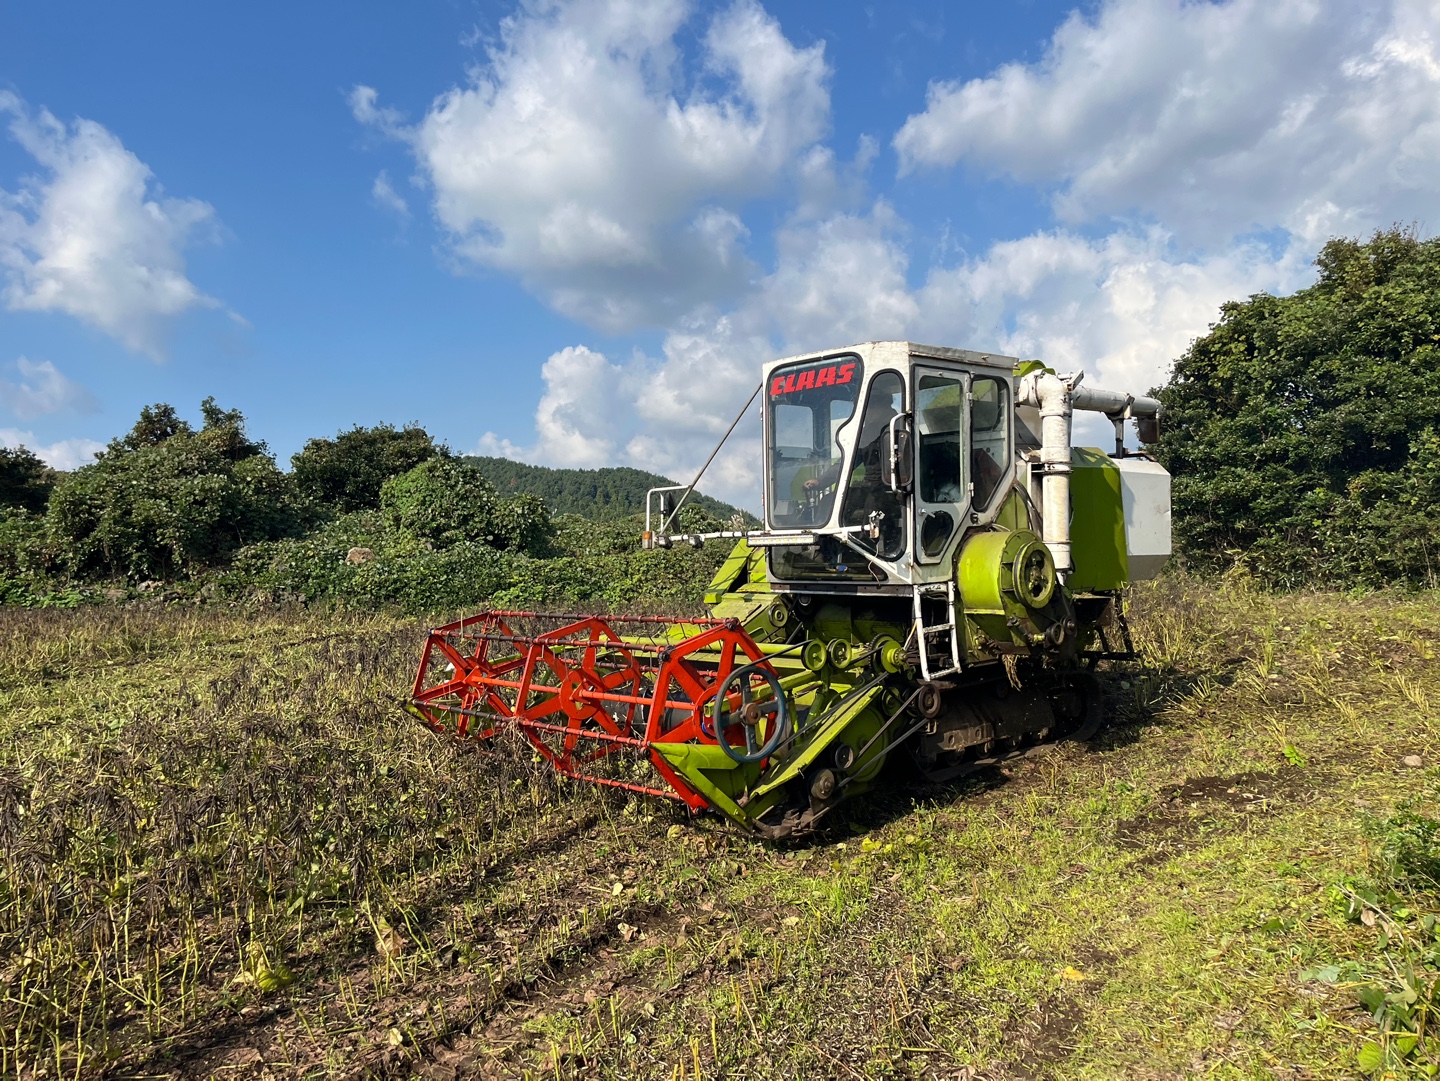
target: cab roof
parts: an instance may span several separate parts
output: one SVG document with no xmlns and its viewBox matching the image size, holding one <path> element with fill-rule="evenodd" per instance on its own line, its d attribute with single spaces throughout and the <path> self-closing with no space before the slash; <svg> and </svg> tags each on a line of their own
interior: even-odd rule
<svg viewBox="0 0 1440 1081">
<path fill-rule="evenodd" d="M 768 362 L 763 367 L 765 374 L 781 366 L 850 353 L 860 354 L 862 358 L 896 362 L 905 357 L 926 358 L 1003 370 L 1011 374 L 1019 362 L 1017 358 L 994 352 L 985 352 L 953 347 L 930 345 L 901 340 L 876 340 L 793 355 Z"/>
</svg>

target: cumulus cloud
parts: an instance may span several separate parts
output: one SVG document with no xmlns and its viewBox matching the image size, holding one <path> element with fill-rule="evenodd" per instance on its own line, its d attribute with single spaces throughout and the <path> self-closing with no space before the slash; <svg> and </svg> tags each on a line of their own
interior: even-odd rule
<svg viewBox="0 0 1440 1081">
<path fill-rule="evenodd" d="M 32 361 L 23 356 L 18 358 L 15 365 L 20 377 L 19 381 L 0 380 L 0 404 L 20 419 L 26 420 L 67 410 L 79 412 L 94 412 L 98 406 L 93 396 L 86 388 L 65 376 L 49 361 Z"/>
<path fill-rule="evenodd" d="M 1211 255 L 1180 256 L 1163 230 L 1121 231 L 1095 239 L 1061 229 L 1003 242 L 957 265 L 933 268 L 917 286 L 908 284 L 907 231 L 882 201 L 865 214 L 842 214 L 781 230 L 776 267 L 738 306 L 695 313 L 666 334 L 661 357 L 636 356 L 617 364 L 580 346 L 553 355 L 544 367 L 545 389 L 536 411 L 536 442 L 523 447 L 486 436 L 488 452 L 550 464 L 591 467 L 624 463 L 689 481 L 756 386 L 762 363 L 773 358 L 870 340 L 898 338 L 1040 358 L 1060 370 L 1085 370 L 1094 384 L 1141 393 L 1166 379 L 1170 364 L 1216 319 L 1221 303 L 1260 291 L 1286 292 L 1309 282 L 1311 250 L 1298 240 L 1279 250 L 1257 242 L 1238 243 Z M 758 415 L 753 411 L 705 476 L 704 490 L 753 508 L 759 505 L 760 463 Z M 1109 439 L 1098 426 L 1086 438 Z"/>
<path fill-rule="evenodd" d="M 692 13 L 684 0 L 535 0 L 502 22 L 499 40 L 465 85 L 442 94 L 419 122 L 410 127 L 368 87 L 356 87 L 350 102 L 356 119 L 409 144 L 433 193 L 435 214 L 461 260 L 514 273 L 558 310 L 609 331 L 666 322 L 702 303 L 736 295 L 753 270 L 743 248 L 748 232 L 738 212 L 742 201 L 772 192 L 786 179 L 799 181 L 807 154 L 826 133 L 829 118 L 828 71 L 821 45 L 797 49 L 755 0 L 739 0 L 712 18 L 702 38 L 696 68 L 687 72 L 675 40 Z"/>
<path fill-rule="evenodd" d="M 54 469 L 68 471 L 92 463 L 96 454 L 106 449 L 106 444 L 97 441 L 81 438 L 60 440 L 50 444 L 39 443 L 32 432 L 9 428 L 0 428 L 0 447 L 11 449 L 26 447 Z"/>
<path fill-rule="evenodd" d="M 1102 215 L 1140 214 L 1162 222 L 1187 242 L 1214 244 L 1246 231 L 1282 228 L 1315 244 L 1336 233 L 1361 231 L 1426 214 L 1440 192 L 1440 9 L 1430 0 L 1393 0 L 1373 6 L 1339 0 L 1106 0 L 1092 16 L 1075 11 L 1054 33 L 1044 57 L 1035 64 L 1008 63 L 985 78 L 931 84 L 925 111 L 910 117 L 893 140 L 903 170 L 957 164 L 1056 188 L 1055 208 L 1063 220 L 1080 223 Z"/>
<path fill-rule="evenodd" d="M 926 110 L 911 117 L 894 139 L 903 170 L 961 165 L 1017 179 L 1053 196 L 1057 222 L 920 271 L 912 266 L 912 230 L 884 198 L 861 210 L 868 150 L 863 143 L 854 167 L 838 166 L 830 148 L 815 143 L 802 152 L 792 211 L 773 235 L 774 263 L 733 300 L 700 304 L 670 320 L 660 355 L 587 361 L 588 387 L 580 397 L 549 379 L 537 412 L 537 440 L 508 453 L 554 464 L 632 464 L 688 480 L 753 388 L 765 359 L 878 338 L 906 338 L 1042 359 L 1061 370 L 1085 369 L 1094 384 L 1139 392 L 1164 381 L 1174 360 L 1217 319 L 1221 303 L 1262 291 L 1286 293 L 1313 281 L 1313 256 L 1326 238 L 1431 216 L 1440 184 L 1440 7 L 1417 0 L 1394 0 L 1366 9 L 1332 0 L 1105 0 L 1058 27 L 1041 62 L 1006 64 L 984 79 L 931 85 Z M 759 503 L 759 427 L 751 418 L 707 474 L 705 489 L 752 507 Z M 1092 425 L 1085 438 L 1108 441 L 1108 425 Z M 593 401 L 601 426 L 577 420 Z"/>
<path fill-rule="evenodd" d="M 149 168 L 101 124 L 81 118 L 68 126 L 43 109 L 34 115 L 17 96 L 0 90 L 0 114 L 10 116 L 9 133 L 45 172 L 24 181 L 18 191 L 0 190 L 0 271 L 4 278 L 4 301 L 11 310 L 67 313 L 115 337 L 131 349 L 159 359 L 164 354 L 166 331 L 176 317 L 194 308 L 217 305 L 188 279 L 183 251 L 201 228 L 214 225 L 214 209 L 199 200 L 167 198 L 160 193 Z"/>
<path fill-rule="evenodd" d="M 1139 394 L 1166 381 L 1173 362 L 1218 318 L 1221 304 L 1259 292 L 1286 293 L 1311 282 L 1313 248 L 1294 239 L 1280 251 L 1256 242 L 1235 243 L 1214 254 L 1178 255 L 1170 237 L 1156 228 L 1144 233 L 1122 230 L 1094 240 L 1061 229 L 996 244 L 980 258 L 932 273 L 918 293 L 923 315 L 914 337 L 951 344 L 965 344 L 1023 358 L 1039 358 L 1060 371 L 1085 371 L 1090 384 Z M 1077 439 L 1092 445 L 1110 446 L 1111 426 L 1096 414 L 1077 416 Z"/>
</svg>

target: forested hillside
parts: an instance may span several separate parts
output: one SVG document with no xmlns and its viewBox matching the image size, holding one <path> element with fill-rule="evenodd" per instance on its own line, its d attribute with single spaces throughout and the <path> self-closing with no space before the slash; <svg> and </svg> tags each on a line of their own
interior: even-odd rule
<svg viewBox="0 0 1440 1081">
<path fill-rule="evenodd" d="M 627 467 L 591 469 L 552 468 L 495 457 L 470 456 L 463 460 L 475 465 L 502 495 L 527 494 L 541 498 L 554 514 L 573 514 L 606 521 L 644 512 L 646 493 L 652 488 L 673 485 L 678 482 L 659 475 Z M 686 501 L 713 516 L 727 520 L 735 514 L 749 515 L 730 504 L 696 493 Z"/>
</svg>

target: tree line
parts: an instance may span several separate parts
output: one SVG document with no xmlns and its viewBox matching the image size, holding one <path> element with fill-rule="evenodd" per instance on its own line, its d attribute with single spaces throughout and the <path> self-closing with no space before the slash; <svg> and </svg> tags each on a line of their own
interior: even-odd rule
<svg viewBox="0 0 1440 1081">
<path fill-rule="evenodd" d="M 128 434 L 111 441 L 90 465 L 58 474 L 25 449 L 0 451 L 0 597 L 12 604 L 61 604 L 159 589 L 181 595 L 298 601 L 337 600 L 427 610 L 460 608 L 502 594 L 517 605 L 587 601 L 694 600 L 723 552 L 639 552 L 637 522 L 625 519 L 599 523 L 573 515 L 557 515 L 532 491 L 501 495 L 477 463 L 460 458 L 418 426 L 359 426 L 330 438 L 310 439 L 283 472 L 264 443 L 248 437 L 243 416 L 207 398 L 201 405 L 201 425 L 195 428 L 167 404 L 147 405 Z M 700 508 L 684 508 L 689 529 L 717 528 L 721 523 Z"/>
<path fill-rule="evenodd" d="M 165 403 L 145 407 L 132 428 L 84 467 L 60 474 L 23 448 L 0 451 L 0 603 L 74 603 L 105 591 L 117 596 L 156 586 L 203 595 L 305 601 L 329 599 L 429 610 L 463 607 L 489 597 L 508 604 L 694 602 L 725 548 L 639 552 L 637 538 L 644 491 L 666 480 L 637 470 L 552 470 L 494 459 L 460 458 L 418 426 L 363 427 L 308 441 L 283 472 L 264 443 L 249 438 L 242 414 L 204 400 L 198 429 Z M 1171 473 L 1177 562 L 1195 572 L 1215 574 L 1238 567 L 1273 587 L 1434 587 L 1440 557 L 1440 242 L 1397 227 L 1363 240 L 1333 239 L 1318 254 L 1316 284 L 1285 297 L 1258 294 L 1223 306 L 1218 321 L 1176 361 L 1165 385 L 1152 391 L 1165 406 L 1162 436 L 1151 449 Z M 701 531 L 726 525 L 737 509 L 701 497 L 683 511 L 683 528 Z"/>
</svg>

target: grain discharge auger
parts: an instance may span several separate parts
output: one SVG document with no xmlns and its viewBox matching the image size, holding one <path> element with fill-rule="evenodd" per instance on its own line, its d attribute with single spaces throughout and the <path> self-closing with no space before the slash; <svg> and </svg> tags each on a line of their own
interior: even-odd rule
<svg viewBox="0 0 1440 1081">
<path fill-rule="evenodd" d="M 1124 422 L 1134 418 L 1142 444 L 1158 439 L 1160 404 L 1153 399 L 1094 388 L 1033 361 L 905 342 L 875 342 L 771 362 L 763 379 L 764 524 L 700 535 L 672 532 L 679 505 L 669 488 L 647 496 L 645 547 L 732 541 L 735 547 L 708 587 L 706 618 L 619 617 L 488 610 L 429 633 L 410 705 L 435 731 L 484 742 L 512 730 L 564 776 L 682 801 L 694 812 L 711 810 L 768 839 L 809 832 L 834 806 L 879 784 L 887 757 L 904 750 L 932 778 L 943 779 L 1054 739 L 1085 738 L 1100 724 L 1101 702 L 1091 670 L 1097 662 L 1133 654 L 1121 603 L 1125 586 L 1156 574 L 1170 553 L 1170 477 L 1157 463 L 1124 447 Z M 1099 411 L 1115 424 L 1115 451 L 1071 446 L 1074 410 Z"/>
</svg>

